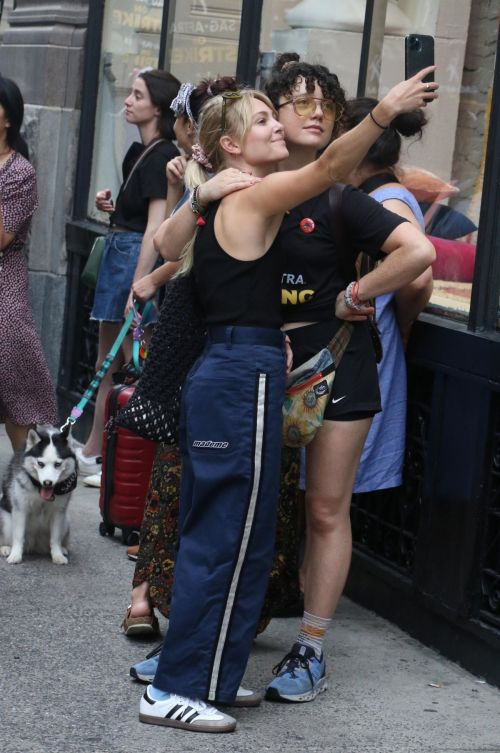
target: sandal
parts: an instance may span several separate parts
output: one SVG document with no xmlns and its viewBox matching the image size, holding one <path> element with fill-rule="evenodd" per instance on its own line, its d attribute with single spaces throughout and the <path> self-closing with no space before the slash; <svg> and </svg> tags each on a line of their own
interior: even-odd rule
<svg viewBox="0 0 500 753">
<path fill-rule="evenodd" d="M 137 617 L 131 617 L 131 610 L 132 608 L 130 604 L 120 626 L 126 636 L 141 635 L 149 634 L 151 635 L 159 632 L 159 625 L 157 617 L 155 616 L 153 611 L 151 614 Z"/>
</svg>

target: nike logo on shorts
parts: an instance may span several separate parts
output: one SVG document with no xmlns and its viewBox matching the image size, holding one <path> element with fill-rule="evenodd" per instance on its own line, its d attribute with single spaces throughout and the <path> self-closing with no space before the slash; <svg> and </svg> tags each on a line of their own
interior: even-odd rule
<svg viewBox="0 0 500 753">
<path fill-rule="evenodd" d="M 332 404 L 335 404 L 339 402 L 347 397 L 347 395 L 344 395 L 344 396 L 337 398 L 338 399 L 332 398 Z"/>
</svg>

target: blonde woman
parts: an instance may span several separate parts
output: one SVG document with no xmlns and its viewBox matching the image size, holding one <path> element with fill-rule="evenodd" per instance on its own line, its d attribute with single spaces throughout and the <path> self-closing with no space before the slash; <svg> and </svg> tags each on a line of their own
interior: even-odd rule
<svg viewBox="0 0 500 753">
<path fill-rule="evenodd" d="M 288 156 L 283 129 L 269 100 L 258 91 L 224 92 L 206 104 L 199 123 L 199 140 L 203 153 L 194 165 L 200 181 L 207 178 L 199 163 L 216 172 L 229 166 L 263 179 L 247 190 L 236 192 L 211 205 L 203 216 L 198 187 L 193 190 L 190 203 L 193 213 L 199 215 L 198 233 L 184 255 L 184 269 L 192 268 L 208 328 L 208 346 L 189 374 L 184 388 L 181 427 L 182 472 L 179 529 L 180 536 L 168 633 L 153 684 L 147 688 L 140 706 L 140 721 L 197 731 L 231 732 L 237 721 L 204 702 L 257 706 L 259 696 L 240 687 L 265 593 L 273 553 L 281 446 L 281 411 L 285 382 L 285 343 L 281 329 L 280 288 L 283 260 L 280 246 L 275 241 L 285 210 L 326 189 L 358 163 L 381 129 L 371 117 L 330 145 L 316 162 L 289 173 L 274 173 L 276 164 Z M 394 89 L 394 94 L 379 104 L 373 117 L 384 127 L 402 110 L 420 105 L 425 88 L 418 76 Z M 404 236 L 410 258 L 406 273 L 411 280 L 433 260 L 433 248 L 421 234 L 407 222 L 396 229 Z M 155 238 L 165 256 L 179 257 L 165 248 L 165 224 Z"/>
</svg>

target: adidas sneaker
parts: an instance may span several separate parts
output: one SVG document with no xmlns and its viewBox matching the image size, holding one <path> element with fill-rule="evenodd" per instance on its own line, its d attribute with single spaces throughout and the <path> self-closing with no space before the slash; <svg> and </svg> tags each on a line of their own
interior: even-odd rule
<svg viewBox="0 0 500 753">
<path fill-rule="evenodd" d="M 236 727 L 236 720 L 202 701 L 171 694 L 164 700 L 155 700 L 151 697 L 148 686 L 141 700 L 139 718 L 140 722 L 183 729 L 190 731 L 217 733 L 233 732 Z"/>
<path fill-rule="evenodd" d="M 146 683 L 153 683 L 159 661 L 159 655 L 161 651 L 162 643 L 156 648 L 143 661 L 137 663 L 131 667 L 129 673 L 132 678 L 138 681 Z M 244 688 L 241 685 L 238 689 L 235 699 L 230 703 L 225 703 L 220 705 L 243 708 L 259 706 L 262 700 L 262 693 Z"/>
</svg>

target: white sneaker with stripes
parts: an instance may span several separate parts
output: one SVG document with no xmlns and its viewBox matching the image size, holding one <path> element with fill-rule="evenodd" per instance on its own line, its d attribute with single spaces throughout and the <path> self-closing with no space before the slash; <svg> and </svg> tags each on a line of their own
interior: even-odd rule
<svg viewBox="0 0 500 753">
<path fill-rule="evenodd" d="M 184 729 L 192 731 L 217 733 L 232 732 L 236 727 L 236 720 L 202 701 L 172 694 L 166 700 L 155 700 L 151 698 L 147 688 L 141 700 L 139 718 L 141 722 Z"/>
</svg>

